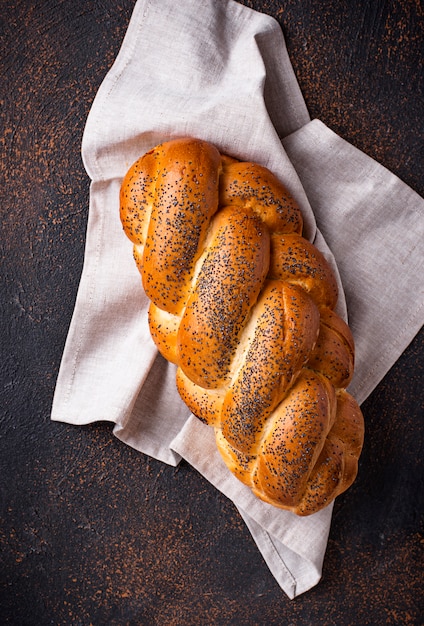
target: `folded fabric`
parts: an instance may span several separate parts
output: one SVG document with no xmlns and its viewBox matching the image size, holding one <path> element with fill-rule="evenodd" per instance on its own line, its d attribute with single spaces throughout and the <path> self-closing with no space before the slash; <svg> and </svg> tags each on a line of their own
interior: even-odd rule
<svg viewBox="0 0 424 626">
<path fill-rule="evenodd" d="M 147 324 L 147 301 L 132 256 L 131 244 L 122 231 L 119 219 L 119 187 L 126 170 L 139 156 L 159 142 L 173 137 L 191 135 L 213 142 L 221 151 L 268 166 L 284 182 L 301 206 L 305 221 L 305 234 L 326 254 L 340 280 L 339 314 L 348 315 L 357 346 L 357 366 L 351 389 L 360 402 L 368 395 L 421 327 L 422 283 L 419 268 L 422 257 L 422 221 L 423 201 L 397 178 L 337 136 L 318 121 L 311 121 L 288 57 L 281 29 L 274 19 L 229 0 L 138 0 L 117 59 L 100 87 L 87 120 L 82 149 L 83 160 L 91 181 L 89 214 L 83 271 L 58 377 L 51 419 L 80 425 L 104 419 L 114 423 L 114 435 L 136 449 L 173 466 L 184 458 L 235 503 L 277 582 L 291 599 L 319 582 L 330 527 L 332 506 L 305 519 L 262 503 L 226 469 L 216 449 L 212 430 L 191 416 L 175 390 L 175 368 L 160 357 L 150 337 Z M 406 288 L 413 280 L 414 290 Z"/>
</svg>

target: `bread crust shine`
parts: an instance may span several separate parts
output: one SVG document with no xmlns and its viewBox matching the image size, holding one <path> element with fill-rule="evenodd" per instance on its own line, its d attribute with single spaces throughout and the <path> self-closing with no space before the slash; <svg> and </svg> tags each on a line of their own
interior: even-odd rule
<svg viewBox="0 0 424 626">
<path fill-rule="evenodd" d="M 151 335 L 162 355 L 176 366 L 176 388 L 192 413 L 215 430 L 216 445 L 231 472 L 265 502 L 300 515 L 310 515 L 325 507 L 350 486 L 356 477 L 364 435 L 363 415 L 357 403 L 346 389 L 352 378 L 354 365 L 354 343 L 349 327 L 334 311 L 338 296 L 336 278 L 322 253 L 302 235 L 303 219 L 297 203 L 274 174 L 262 166 L 223 155 L 212 144 L 198 139 L 184 138 L 163 143 L 146 153 L 130 168 L 123 181 L 120 196 L 120 218 L 125 232 L 134 245 L 134 255 L 150 305 L 149 320 Z"/>
</svg>

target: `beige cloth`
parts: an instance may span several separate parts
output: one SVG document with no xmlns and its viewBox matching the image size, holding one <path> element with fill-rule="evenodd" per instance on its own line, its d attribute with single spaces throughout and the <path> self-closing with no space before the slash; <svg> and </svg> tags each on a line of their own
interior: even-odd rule
<svg viewBox="0 0 424 626">
<path fill-rule="evenodd" d="M 394 363 L 422 325 L 423 200 L 388 171 L 343 140 L 318 121 L 311 121 L 289 60 L 280 26 L 273 18 L 251 10 L 231 0 L 138 0 L 119 55 L 98 91 L 87 121 L 82 150 L 84 163 L 91 179 L 89 216 L 83 272 L 57 382 L 51 419 L 80 425 L 104 419 L 114 423 L 114 435 L 141 452 L 175 466 L 183 457 L 235 503 L 277 582 L 291 599 L 306 591 L 320 580 L 331 520 L 332 507 L 304 519 L 261 502 L 228 472 L 215 448 L 213 431 L 190 415 L 175 391 L 174 368 L 158 356 L 147 328 L 147 303 L 132 256 L 131 245 L 123 233 L 118 215 L 120 182 L 126 170 L 140 155 L 159 142 L 175 136 L 194 135 L 213 142 L 221 151 L 266 165 L 280 177 L 300 203 L 305 219 L 307 236 L 323 250 L 337 271 L 328 243 L 337 262 L 346 295 L 350 322 L 357 344 L 357 367 L 351 389 L 361 403 Z M 339 313 L 347 314 L 342 290 Z"/>
</svg>

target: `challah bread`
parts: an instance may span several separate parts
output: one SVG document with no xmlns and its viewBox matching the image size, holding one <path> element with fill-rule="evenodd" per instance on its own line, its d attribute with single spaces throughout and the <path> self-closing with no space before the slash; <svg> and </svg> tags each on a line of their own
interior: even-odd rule
<svg viewBox="0 0 424 626">
<path fill-rule="evenodd" d="M 354 398 L 346 391 L 354 370 L 354 342 L 348 326 L 334 311 L 338 296 L 336 278 L 322 253 L 302 235 L 303 222 L 300 208 L 281 183 L 268 169 L 253 163 L 245 163 L 219 153 L 213 145 L 197 139 L 185 138 L 165 142 L 138 159 L 123 179 L 120 198 L 120 213 L 124 230 L 134 245 L 134 255 L 150 305 L 149 320 L 151 335 L 162 355 L 176 365 L 176 386 L 183 400 L 196 417 L 214 428 L 217 446 L 229 470 L 264 501 L 303 516 L 319 511 L 350 486 L 355 478 L 364 435 L 363 416 Z"/>
</svg>

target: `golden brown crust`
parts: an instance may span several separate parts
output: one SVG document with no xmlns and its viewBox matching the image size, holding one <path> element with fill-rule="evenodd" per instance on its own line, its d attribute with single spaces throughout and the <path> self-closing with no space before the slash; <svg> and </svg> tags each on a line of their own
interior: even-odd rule
<svg viewBox="0 0 424 626">
<path fill-rule="evenodd" d="M 361 454 L 364 437 L 364 419 L 359 406 L 353 396 L 344 389 L 339 389 L 337 393 L 337 418 L 333 426 L 331 433 L 334 437 L 338 437 L 344 444 L 349 455 L 353 456 L 357 460 Z"/>
<path fill-rule="evenodd" d="M 125 232 L 134 244 L 134 256 L 150 301 L 149 320 L 151 335 L 162 355 L 177 366 L 176 381 L 178 391 L 191 412 L 215 430 L 216 445 L 230 471 L 266 503 L 306 516 L 323 508 L 352 484 L 357 472 L 364 434 L 363 416 L 355 400 L 346 391 L 354 368 L 354 342 L 348 326 L 334 311 L 338 296 L 336 279 L 324 255 L 302 236 L 302 217 L 299 207 L 275 175 L 261 165 L 236 161 L 205 142 L 190 138 L 161 144 L 139 159 L 124 178 L 121 191 L 121 218 Z"/>
<path fill-rule="evenodd" d="M 225 206 L 231 204 L 249 208 L 256 212 L 271 231 L 288 233 L 289 232 L 302 233 L 303 219 L 298 204 L 280 181 L 266 168 L 255 163 L 233 161 L 229 163 L 226 159 L 223 163 L 223 169 L 220 182 L 220 205 Z"/>
<path fill-rule="evenodd" d="M 176 383 L 179 394 L 192 413 L 202 421 L 210 426 L 219 426 L 225 390 L 219 389 L 206 389 L 195 384 L 191 379 L 186 376 L 181 368 L 177 368 Z"/>
<path fill-rule="evenodd" d="M 149 329 L 153 340 L 163 357 L 172 363 L 177 364 L 179 360 L 177 344 L 177 336 L 181 318 L 158 308 L 152 301 L 149 306 L 148 317 Z"/>
<path fill-rule="evenodd" d="M 152 206 L 155 198 L 156 176 L 156 154 L 154 150 L 147 153 L 138 159 L 127 172 L 123 180 L 120 190 L 120 217 L 124 230 L 126 234 L 133 244 L 144 246 L 146 239 Z"/>
<path fill-rule="evenodd" d="M 315 347 L 311 353 L 308 363 L 308 367 L 321 372 L 329 379 L 336 388 L 346 388 L 351 381 L 354 369 L 354 356 L 353 339 L 349 328 L 345 322 L 335 313 L 327 308 L 320 309 L 320 329 L 317 341 Z"/>
<path fill-rule="evenodd" d="M 271 262 L 269 274 L 272 278 L 288 281 L 299 285 L 309 293 L 319 306 L 334 308 L 338 298 L 338 287 L 333 271 L 322 253 L 309 241 L 297 234 L 283 234 L 273 233 L 271 237 Z"/>
<path fill-rule="evenodd" d="M 262 291 L 260 300 L 252 311 L 252 318 L 256 320 L 243 355 L 242 362 L 225 397 L 221 418 L 223 434 L 229 443 L 239 451 L 245 453 L 256 454 L 267 418 L 285 396 L 287 390 L 302 369 L 316 341 L 319 329 L 319 313 L 317 307 L 305 292 L 290 284 L 279 281 L 269 281 Z"/>
<path fill-rule="evenodd" d="M 247 317 L 259 294 L 268 271 L 269 263 L 269 234 L 254 213 L 242 211 L 237 207 L 225 207 L 217 216 L 212 228 L 214 233 L 182 318 L 178 336 L 178 347 L 181 368 L 198 385 L 208 388 L 219 386 L 228 378 L 232 358 L 237 348 L 240 335 Z"/>
<path fill-rule="evenodd" d="M 340 488 L 340 483 L 344 472 L 345 460 L 344 450 L 339 441 L 327 436 L 322 450 L 314 466 L 308 481 L 301 500 L 297 506 L 295 513 L 302 516 L 311 514 L 327 506 L 338 495 Z"/>
<path fill-rule="evenodd" d="M 348 324 L 334 311 L 327 307 L 325 307 L 320 310 L 321 323 L 329 327 L 342 338 L 351 354 L 352 362 L 354 362 L 355 348 L 353 336 Z"/>
<path fill-rule="evenodd" d="M 334 421 L 336 409 L 336 397 L 334 388 L 325 377 L 309 370 L 304 370 L 289 393 L 273 414 L 261 445 L 254 477 L 254 491 L 265 500 L 276 506 L 293 509 L 298 506 L 307 487 L 308 480 L 324 445 L 328 433 Z"/>
<path fill-rule="evenodd" d="M 358 461 L 362 448 L 364 436 L 364 422 L 362 412 L 353 397 L 343 389 L 337 391 L 337 407 L 335 421 L 326 439 L 322 452 L 312 472 L 301 502 L 296 513 L 300 515 L 308 515 L 328 505 L 332 500 L 351 486 L 356 477 L 358 469 Z"/>
<path fill-rule="evenodd" d="M 238 451 L 230 445 L 223 435 L 220 427 L 215 427 L 215 439 L 217 447 L 228 468 L 239 480 L 251 488 L 253 485 L 252 478 L 257 457 L 252 455 L 247 455 Z"/>
</svg>

